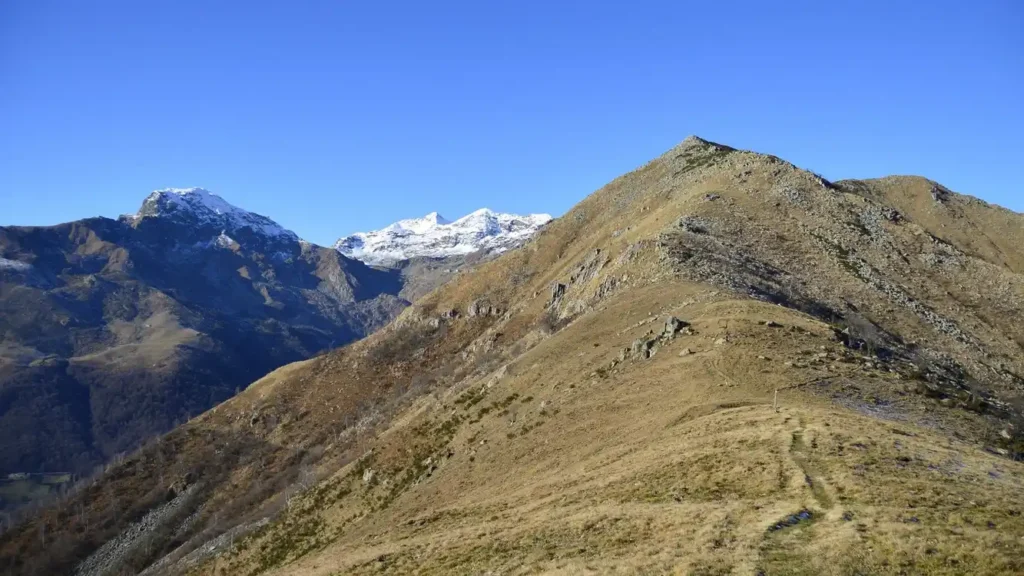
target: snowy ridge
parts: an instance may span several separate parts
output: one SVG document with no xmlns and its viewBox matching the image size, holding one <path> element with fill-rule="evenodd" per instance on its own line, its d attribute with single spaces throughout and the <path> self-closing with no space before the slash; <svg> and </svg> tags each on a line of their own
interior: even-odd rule
<svg viewBox="0 0 1024 576">
<path fill-rule="evenodd" d="M 484 208 L 454 221 L 448 221 L 434 211 L 421 218 L 401 220 L 377 231 L 355 233 L 337 240 L 334 247 L 344 255 L 371 264 L 385 265 L 415 257 L 443 257 L 467 254 L 482 250 L 493 252 L 501 252 L 521 245 L 553 218 L 548 214 L 519 215 L 495 212 Z"/>
<path fill-rule="evenodd" d="M 201 188 L 169 188 L 155 191 L 147 197 L 138 213 L 127 217 L 134 222 L 149 217 L 165 217 L 186 218 L 201 226 L 207 225 L 219 228 L 225 232 L 232 232 L 248 227 L 258 234 L 277 239 L 298 239 L 294 233 L 285 229 L 269 218 L 237 207 L 229 203 L 219 196 Z"/>
<path fill-rule="evenodd" d="M 31 264 L 16 260 L 12 260 L 0 257 L 0 270 L 7 269 L 24 272 L 32 268 Z"/>
</svg>

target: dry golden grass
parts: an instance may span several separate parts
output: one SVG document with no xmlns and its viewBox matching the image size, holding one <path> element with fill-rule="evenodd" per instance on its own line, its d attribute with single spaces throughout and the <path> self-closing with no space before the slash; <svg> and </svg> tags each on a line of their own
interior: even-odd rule
<svg viewBox="0 0 1024 576">
<path fill-rule="evenodd" d="M 1004 406 L 1024 393 L 1023 318 L 1019 216 L 954 195 L 930 206 L 932 184 L 922 179 L 889 179 L 836 186 L 771 157 L 689 141 L 593 194 L 523 247 L 463 275 L 425 296 L 387 329 L 332 354 L 282 369 L 177 432 L 225 435 L 223 451 L 247 439 L 257 444 L 197 506 L 204 518 L 232 509 L 234 524 L 247 522 L 277 502 L 283 511 L 268 524 L 214 550 L 167 567 L 165 573 L 226 574 L 662 574 L 1012 574 L 1024 571 L 1024 519 L 1019 499 L 1024 483 L 1024 464 L 991 452 L 1013 410 Z M 856 314 L 877 330 L 890 355 L 844 345 L 834 330 Z M 669 315 L 690 322 L 690 328 L 659 342 L 649 360 L 627 353 L 634 343 L 655 340 Z M 246 490 L 284 477 L 289 488 L 244 506 Z M 194 448 L 185 448 L 173 468 L 204 470 Z M 466 314 L 473 301 L 486 301 L 499 312 L 482 318 Z M 927 377 L 942 384 L 941 400 L 920 393 Z M 961 381 L 938 379 L 939 364 L 962 370 Z M 987 243 L 970 232 L 989 225 L 1000 235 Z M 140 475 L 122 474 L 116 482 L 138 484 Z M 304 461 L 310 474 L 286 475 Z"/>
<path fill-rule="evenodd" d="M 1016 495 L 1024 486 L 1024 467 L 947 438 L 941 431 L 844 410 L 792 386 L 816 378 L 809 370 L 783 366 L 806 350 L 841 349 L 824 324 L 772 305 L 728 299 L 692 285 L 671 284 L 629 292 L 611 301 L 599 317 L 585 317 L 508 364 L 503 373 L 470 408 L 448 396 L 426 400 L 383 435 L 368 462 L 342 470 L 335 479 L 352 490 L 338 500 L 296 513 L 296 526 L 304 514 L 316 514 L 316 546 L 297 560 L 266 572 L 286 574 L 413 573 L 685 573 L 850 574 L 862 573 L 1010 573 L 1024 565 L 1024 523 Z M 452 452 L 430 476 L 423 475 L 387 504 L 378 498 L 415 463 L 407 453 L 428 422 L 458 416 L 465 420 L 444 447 Z M 591 374 L 649 326 L 630 327 L 670 312 L 691 322 L 697 334 L 675 338 L 651 359 L 626 362 L 603 377 Z M 268 567 L 258 547 L 285 539 L 277 526 L 247 545 L 247 552 L 207 567 L 213 573 L 235 574 Z M 773 526 L 806 509 L 812 518 L 775 530 Z M 475 420 L 481 408 L 515 397 L 508 406 Z M 795 333 L 761 325 L 766 319 L 808 331 Z M 772 411 L 772 392 L 782 388 L 780 412 Z M 371 487 L 352 469 L 376 472 Z M 780 330 L 793 338 L 773 338 Z"/>
</svg>

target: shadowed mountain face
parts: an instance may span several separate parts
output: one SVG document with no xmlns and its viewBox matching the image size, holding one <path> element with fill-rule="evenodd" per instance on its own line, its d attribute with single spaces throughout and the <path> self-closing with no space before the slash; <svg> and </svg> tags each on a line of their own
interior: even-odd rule
<svg viewBox="0 0 1024 576">
<path fill-rule="evenodd" d="M 779 159 L 692 138 L 598 190 L 523 246 L 472 267 L 423 296 L 384 329 L 338 350 L 279 368 L 230 399 L 142 448 L 63 499 L 0 535 L 0 566 L 15 574 L 264 575 L 533 573 L 834 574 L 1020 574 L 1024 568 L 1024 517 L 1019 500 L 1024 484 L 1024 217 L 913 176 L 831 182 Z"/>
<path fill-rule="evenodd" d="M 372 269 L 331 249 L 306 243 L 266 218 L 235 208 L 208 192 L 192 189 L 160 191 L 148 197 L 138 215 L 116 219 L 95 218 L 49 227 L 0 227 L 0 473 L 58 471 L 81 473 L 206 410 L 273 369 L 361 337 L 384 325 L 409 303 L 398 297 L 402 281 L 397 273 Z"/>
</svg>

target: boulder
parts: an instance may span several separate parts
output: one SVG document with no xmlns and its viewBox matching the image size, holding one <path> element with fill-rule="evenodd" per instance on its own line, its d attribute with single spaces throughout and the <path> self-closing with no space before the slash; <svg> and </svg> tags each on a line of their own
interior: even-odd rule
<svg viewBox="0 0 1024 576">
<path fill-rule="evenodd" d="M 477 299 L 470 303 L 467 309 L 467 316 L 472 317 L 498 315 L 500 311 L 488 301 L 484 299 Z"/>
<path fill-rule="evenodd" d="M 663 334 L 664 337 L 669 338 L 673 337 L 678 333 L 688 326 L 688 323 L 670 315 L 666 320 L 664 325 Z"/>
<path fill-rule="evenodd" d="M 631 346 L 630 350 L 630 354 L 634 357 L 645 359 L 650 357 L 653 355 L 652 351 L 655 345 L 656 341 L 652 339 L 641 338 L 634 341 Z"/>
</svg>

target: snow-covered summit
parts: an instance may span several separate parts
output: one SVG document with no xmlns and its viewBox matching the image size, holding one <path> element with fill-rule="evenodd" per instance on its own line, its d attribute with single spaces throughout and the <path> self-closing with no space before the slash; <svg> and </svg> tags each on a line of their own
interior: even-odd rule
<svg viewBox="0 0 1024 576">
<path fill-rule="evenodd" d="M 256 233 L 273 238 L 297 240 L 297 236 L 269 218 L 237 207 L 229 203 L 219 196 L 201 188 L 169 188 L 155 191 L 146 198 L 137 214 L 127 216 L 131 220 L 136 221 L 150 217 L 186 218 L 190 224 L 201 226 L 209 225 L 225 231 L 235 231 L 248 227 Z"/>
<path fill-rule="evenodd" d="M 401 220 L 390 225 L 383 230 L 399 233 L 404 232 L 410 232 L 416 234 L 422 234 L 434 229 L 438 226 L 451 224 L 451 222 L 436 212 L 432 212 L 421 218 L 417 218 Z"/>
<path fill-rule="evenodd" d="M 384 265 L 415 257 L 442 257 L 467 254 L 482 250 L 494 252 L 500 252 L 519 246 L 550 220 L 552 216 L 545 214 L 518 215 L 496 212 L 483 208 L 454 221 L 447 221 L 435 211 L 420 218 L 401 220 L 377 231 L 356 233 L 338 240 L 334 247 L 346 256 L 372 264 Z"/>
</svg>

